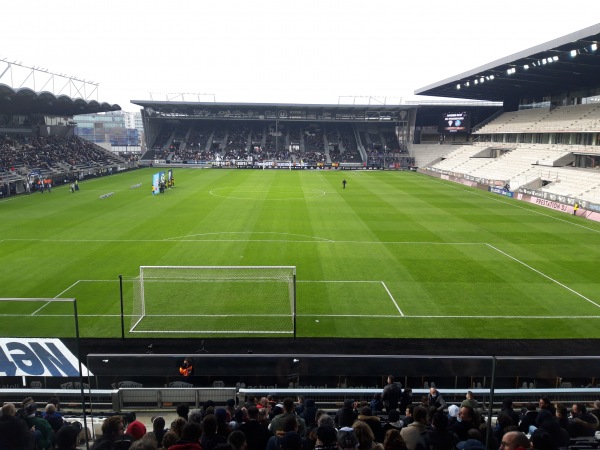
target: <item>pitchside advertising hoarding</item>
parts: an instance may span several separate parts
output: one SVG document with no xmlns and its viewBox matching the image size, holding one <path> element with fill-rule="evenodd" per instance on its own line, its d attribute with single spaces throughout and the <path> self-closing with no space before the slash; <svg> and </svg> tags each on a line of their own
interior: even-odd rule
<svg viewBox="0 0 600 450">
<path fill-rule="evenodd" d="M 33 376 L 56 377 L 79 377 L 79 362 L 77 358 L 59 339 L 21 338 L 0 338 L 0 376 Z M 94 375 L 89 373 L 86 367 L 82 364 L 82 376 Z"/>
</svg>

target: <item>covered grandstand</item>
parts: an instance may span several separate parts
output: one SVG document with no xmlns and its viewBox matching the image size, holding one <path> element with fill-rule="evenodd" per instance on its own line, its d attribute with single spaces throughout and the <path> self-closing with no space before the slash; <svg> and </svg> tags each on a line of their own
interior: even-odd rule
<svg viewBox="0 0 600 450">
<path fill-rule="evenodd" d="M 415 91 L 416 94 L 444 97 L 476 99 L 502 102 L 503 109 L 488 119 L 472 126 L 470 145 L 438 152 L 435 158 L 420 159 L 419 165 L 425 173 L 446 177 L 499 192 L 505 195 L 514 195 L 571 213 L 575 204 L 585 209 L 582 215 L 597 220 L 596 213 L 600 211 L 600 84 L 597 76 L 600 71 L 600 24 L 585 29 L 506 57 Z"/>
</svg>

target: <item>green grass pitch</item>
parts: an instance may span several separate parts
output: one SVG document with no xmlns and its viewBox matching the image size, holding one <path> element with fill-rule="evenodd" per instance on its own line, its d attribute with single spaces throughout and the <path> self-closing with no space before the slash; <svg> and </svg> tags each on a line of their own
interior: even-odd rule
<svg viewBox="0 0 600 450">
<path fill-rule="evenodd" d="M 600 224 L 412 172 L 174 169 L 176 188 L 152 197 L 150 186 L 155 167 L 86 181 L 75 194 L 62 187 L 45 194 L 13 197 L 0 202 L 0 298 L 76 298 L 81 337 L 120 337 L 119 275 L 123 275 L 125 315 L 132 314 L 132 280 L 142 265 L 209 266 L 297 266 L 297 337 L 462 338 L 600 338 Z M 148 329 L 206 331 L 206 324 L 195 319 L 205 314 L 231 315 L 230 322 L 216 326 L 243 330 L 234 335 L 245 336 L 248 323 L 257 331 L 270 329 L 272 307 L 249 294 L 240 298 L 162 298 L 165 317 L 157 317 Z M 0 302 L 3 336 L 72 336 L 71 303 Z M 100 200 L 100 196 L 111 191 L 115 195 Z M 349 183 L 342 189 L 344 177 Z"/>
</svg>

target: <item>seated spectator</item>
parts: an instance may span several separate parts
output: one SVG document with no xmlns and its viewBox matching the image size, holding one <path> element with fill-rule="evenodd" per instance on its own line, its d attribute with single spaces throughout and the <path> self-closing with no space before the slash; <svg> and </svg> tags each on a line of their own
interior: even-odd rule
<svg viewBox="0 0 600 450">
<path fill-rule="evenodd" d="M 33 434 L 23 418 L 16 416 L 17 411 L 13 403 L 7 403 L 1 408 L 0 423 L 0 448 L 5 449 L 14 449 L 33 450 L 35 446 Z"/>
<path fill-rule="evenodd" d="M 410 450 L 414 450 L 422 448 L 421 445 L 425 448 L 429 448 L 427 441 L 427 426 L 426 421 L 427 411 L 425 407 L 421 406 L 416 406 L 413 411 L 413 417 L 414 421 L 407 426 L 403 427 L 401 431 L 401 435 L 405 442 L 408 449 Z"/>
<path fill-rule="evenodd" d="M 46 405 L 45 411 L 42 415 L 42 417 L 49 422 L 55 433 L 63 426 L 64 421 L 61 414 L 57 412 L 54 404 L 50 403 Z"/>
<path fill-rule="evenodd" d="M 181 438 L 180 438 L 175 445 L 168 447 L 168 450 L 203 450 L 199 442 L 202 434 L 202 429 L 201 425 L 195 422 L 189 422 L 185 424 L 183 429 Z M 215 431 L 216 436 L 216 419 L 215 422 Z"/>
<path fill-rule="evenodd" d="M 530 429 L 531 434 L 545 432 L 551 435 L 553 440 L 561 447 L 569 445 L 570 439 L 568 432 L 565 429 L 561 428 L 558 422 L 549 409 L 541 409 L 536 420 L 536 430 Z"/>
<path fill-rule="evenodd" d="M 111 416 L 104 420 L 101 428 L 102 434 L 98 437 L 97 437 L 92 446 L 92 450 L 111 450 L 114 442 L 125 434 L 125 428 L 122 416 Z"/>
<path fill-rule="evenodd" d="M 529 426 L 535 425 L 535 421 L 537 417 L 538 413 L 535 404 L 530 402 L 526 406 L 526 410 L 522 417 L 518 427 L 518 430 L 524 433 L 529 434 Z"/>
<path fill-rule="evenodd" d="M 126 429 L 126 433 L 132 436 L 134 441 L 141 439 L 146 433 L 146 428 L 144 424 L 137 420 L 135 420 L 128 424 Z"/>
<path fill-rule="evenodd" d="M 288 397 L 284 399 L 283 404 L 283 412 L 273 418 L 271 422 L 270 427 L 271 432 L 275 434 L 283 429 L 283 423 L 287 417 L 291 416 L 295 416 L 294 403 L 293 399 Z M 298 433 L 302 436 L 306 436 L 306 425 L 305 421 L 301 417 L 297 417 L 298 425 Z"/>
<path fill-rule="evenodd" d="M 479 424 L 476 420 L 475 414 L 472 408 L 467 406 L 462 406 L 459 411 L 457 421 L 452 425 L 452 430 L 458 437 L 459 441 L 463 441 L 468 439 L 468 434 L 469 430 L 474 429 L 478 430 Z"/>
<path fill-rule="evenodd" d="M 468 406 L 475 410 L 479 409 L 479 403 L 476 399 L 475 401 L 472 391 L 468 391 L 466 395 L 466 399 L 462 401 L 461 406 Z"/>
<path fill-rule="evenodd" d="M 357 448 L 359 450 L 383 450 L 382 445 L 377 443 L 373 432 L 371 428 L 368 424 L 360 420 L 356 420 L 352 427 L 353 429 L 359 444 Z"/>
<path fill-rule="evenodd" d="M 247 443 L 247 450 L 264 450 L 269 439 L 272 435 L 266 426 L 259 421 L 259 409 L 255 406 L 250 406 L 247 411 L 248 417 L 248 421 L 240 425 L 238 429 L 245 434 Z"/>
<path fill-rule="evenodd" d="M 336 414 L 335 417 L 336 424 L 338 428 L 351 427 L 354 421 L 358 417 L 353 407 L 354 401 L 350 399 L 346 399 L 342 408 L 339 409 Z"/>
<path fill-rule="evenodd" d="M 317 438 L 314 449 L 317 450 L 337 450 L 337 432 L 334 427 L 328 426 L 319 426 L 316 431 Z"/>
<path fill-rule="evenodd" d="M 396 429 L 391 429 L 386 432 L 383 443 L 383 450 L 408 450 L 406 444 L 401 436 L 400 431 Z"/>
<path fill-rule="evenodd" d="M 521 448 L 526 449 L 530 448 L 530 441 L 524 433 L 517 431 L 512 431 L 505 434 L 502 441 L 500 445 L 503 450 L 515 450 Z"/>
<path fill-rule="evenodd" d="M 165 427 L 165 419 L 161 416 L 151 418 L 154 436 L 159 444 L 162 443 L 164 436 L 168 430 Z"/>
<path fill-rule="evenodd" d="M 381 420 L 378 416 L 373 415 L 372 410 L 367 406 L 361 407 L 360 413 L 356 419 L 365 423 L 370 427 L 373 434 L 376 442 L 383 442 L 383 430 Z"/>
<path fill-rule="evenodd" d="M 513 424 L 516 426 L 518 426 L 520 419 L 518 413 L 515 412 L 513 408 L 513 400 L 508 398 L 503 400 L 502 404 L 501 411 L 511 419 Z"/>
<path fill-rule="evenodd" d="M 34 437 L 37 447 L 41 450 L 53 448 L 54 440 L 54 431 L 49 422 L 42 418 L 36 416 L 37 409 L 36 404 L 33 402 L 27 404 L 25 408 L 26 419 L 25 420 L 27 424 L 31 429 L 35 428 Z"/>
<path fill-rule="evenodd" d="M 596 416 L 599 420 L 600 422 L 600 400 L 596 400 L 593 404 L 594 408 L 590 411 L 590 413 Z M 599 424 L 599 428 L 600 430 L 600 426 Z"/>
<path fill-rule="evenodd" d="M 73 450 L 77 448 L 78 438 L 79 432 L 76 428 L 71 425 L 66 425 L 59 429 L 55 436 L 55 450 Z"/>
<path fill-rule="evenodd" d="M 229 435 L 227 439 L 227 443 L 235 450 L 246 450 L 247 446 L 246 436 L 242 431 L 236 430 L 237 431 L 232 431 Z"/>
<path fill-rule="evenodd" d="M 432 418 L 431 424 L 431 428 L 427 430 L 427 435 L 429 440 L 430 450 L 452 450 L 459 440 L 455 433 L 448 429 L 448 417 L 442 412 L 436 411 Z"/>
<path fill-rule="evenodd" d="M 383 427 L 384 433 L 392 429 L 400 430 L 404 425 L 403 421 L 400 418 L 400 412 L 396 410 L 389 411 L 387 423 Z"/>
<path fill-rule="evenodd" d="M 584 403 L 577 403 L 573 405 L 571 412 L 571 426 L 570 435 L 571 437 L 594 436 L 599 424 L 598 418 L 594 415 L 588 412 Z"/>
<path fill-rule="evenodd" d="M 204 417 L 202 424 L 202 428 L 203 432 L 201 436 L 200 445 L 202 448 L 202 450 L 213 450 L 216 445 L 228 442 L 227 441 L 227 437 L 223 435 L 218 434 L 218 422 L 216 416 L 213 414 L 209 414 Z"/>
<path fill-rule="evenodd" d="M 171 431 L 167 431 L 164 436 L 159 448 L 167 449 L 173 445 L 175 445 L 179 439 L 180 438 L 175 432 Z"/>
</svg>

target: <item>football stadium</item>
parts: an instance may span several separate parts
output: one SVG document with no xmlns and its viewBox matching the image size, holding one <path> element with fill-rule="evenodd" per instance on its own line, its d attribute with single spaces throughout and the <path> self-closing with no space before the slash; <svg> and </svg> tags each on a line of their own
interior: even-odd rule
<svg viewBox="0 0 600 450">
<path fill-rule="evenodd" d="M 89 447 L 104 432 L 105 418 L 120 414 L 152 427 L 151 415 L 176 419 L 181 403 L 200 411 L 231 408 L 229 432 L 248 421 L 247 410 L 268 395 L 265 412 L 287 407 L 283 398 L 295 398 L 297 412 L 317 434 L 317 420 L 304 413 L 315 406 L 339 420 L 345 402 L 371 427 L 377 443 L 398 419 L 408 428 L 406 407 L 428 406 L 448 414 L 458 441 L 481 440 L 482 448 L 497 448 L 504 440 L 497 430 L 520 431 L 526 414 L 504 423 L 506 413 L 550 400 L 558 406 L 584 405 L 570 418 L 568 435 L 547 431 L 557 448 L 596 448 L 600 389 L 600 61 L 600 23 L 414 91 L 441 101 L 393 105 L 248 103 L 132 100 L 140 108 L 147 148 L 138 154 L 108 150 L 77 134 L 74 115 L 118 112 L 121 106 L 0 84 L 0 239 L 1 289 L 0 398 L 34 414 L 24 398 L 60 398 L 64 411 L 92 433 L 78 444 Z M 477 434 L 463 432 L 450 407 L 463 407 L 467 390 L 479 400 Z M 383 393 L 390 374 L 392 384 L 408 396 L 396 420 L 389 413 L 399 405 L 372 403 Z"/>
</svg>

